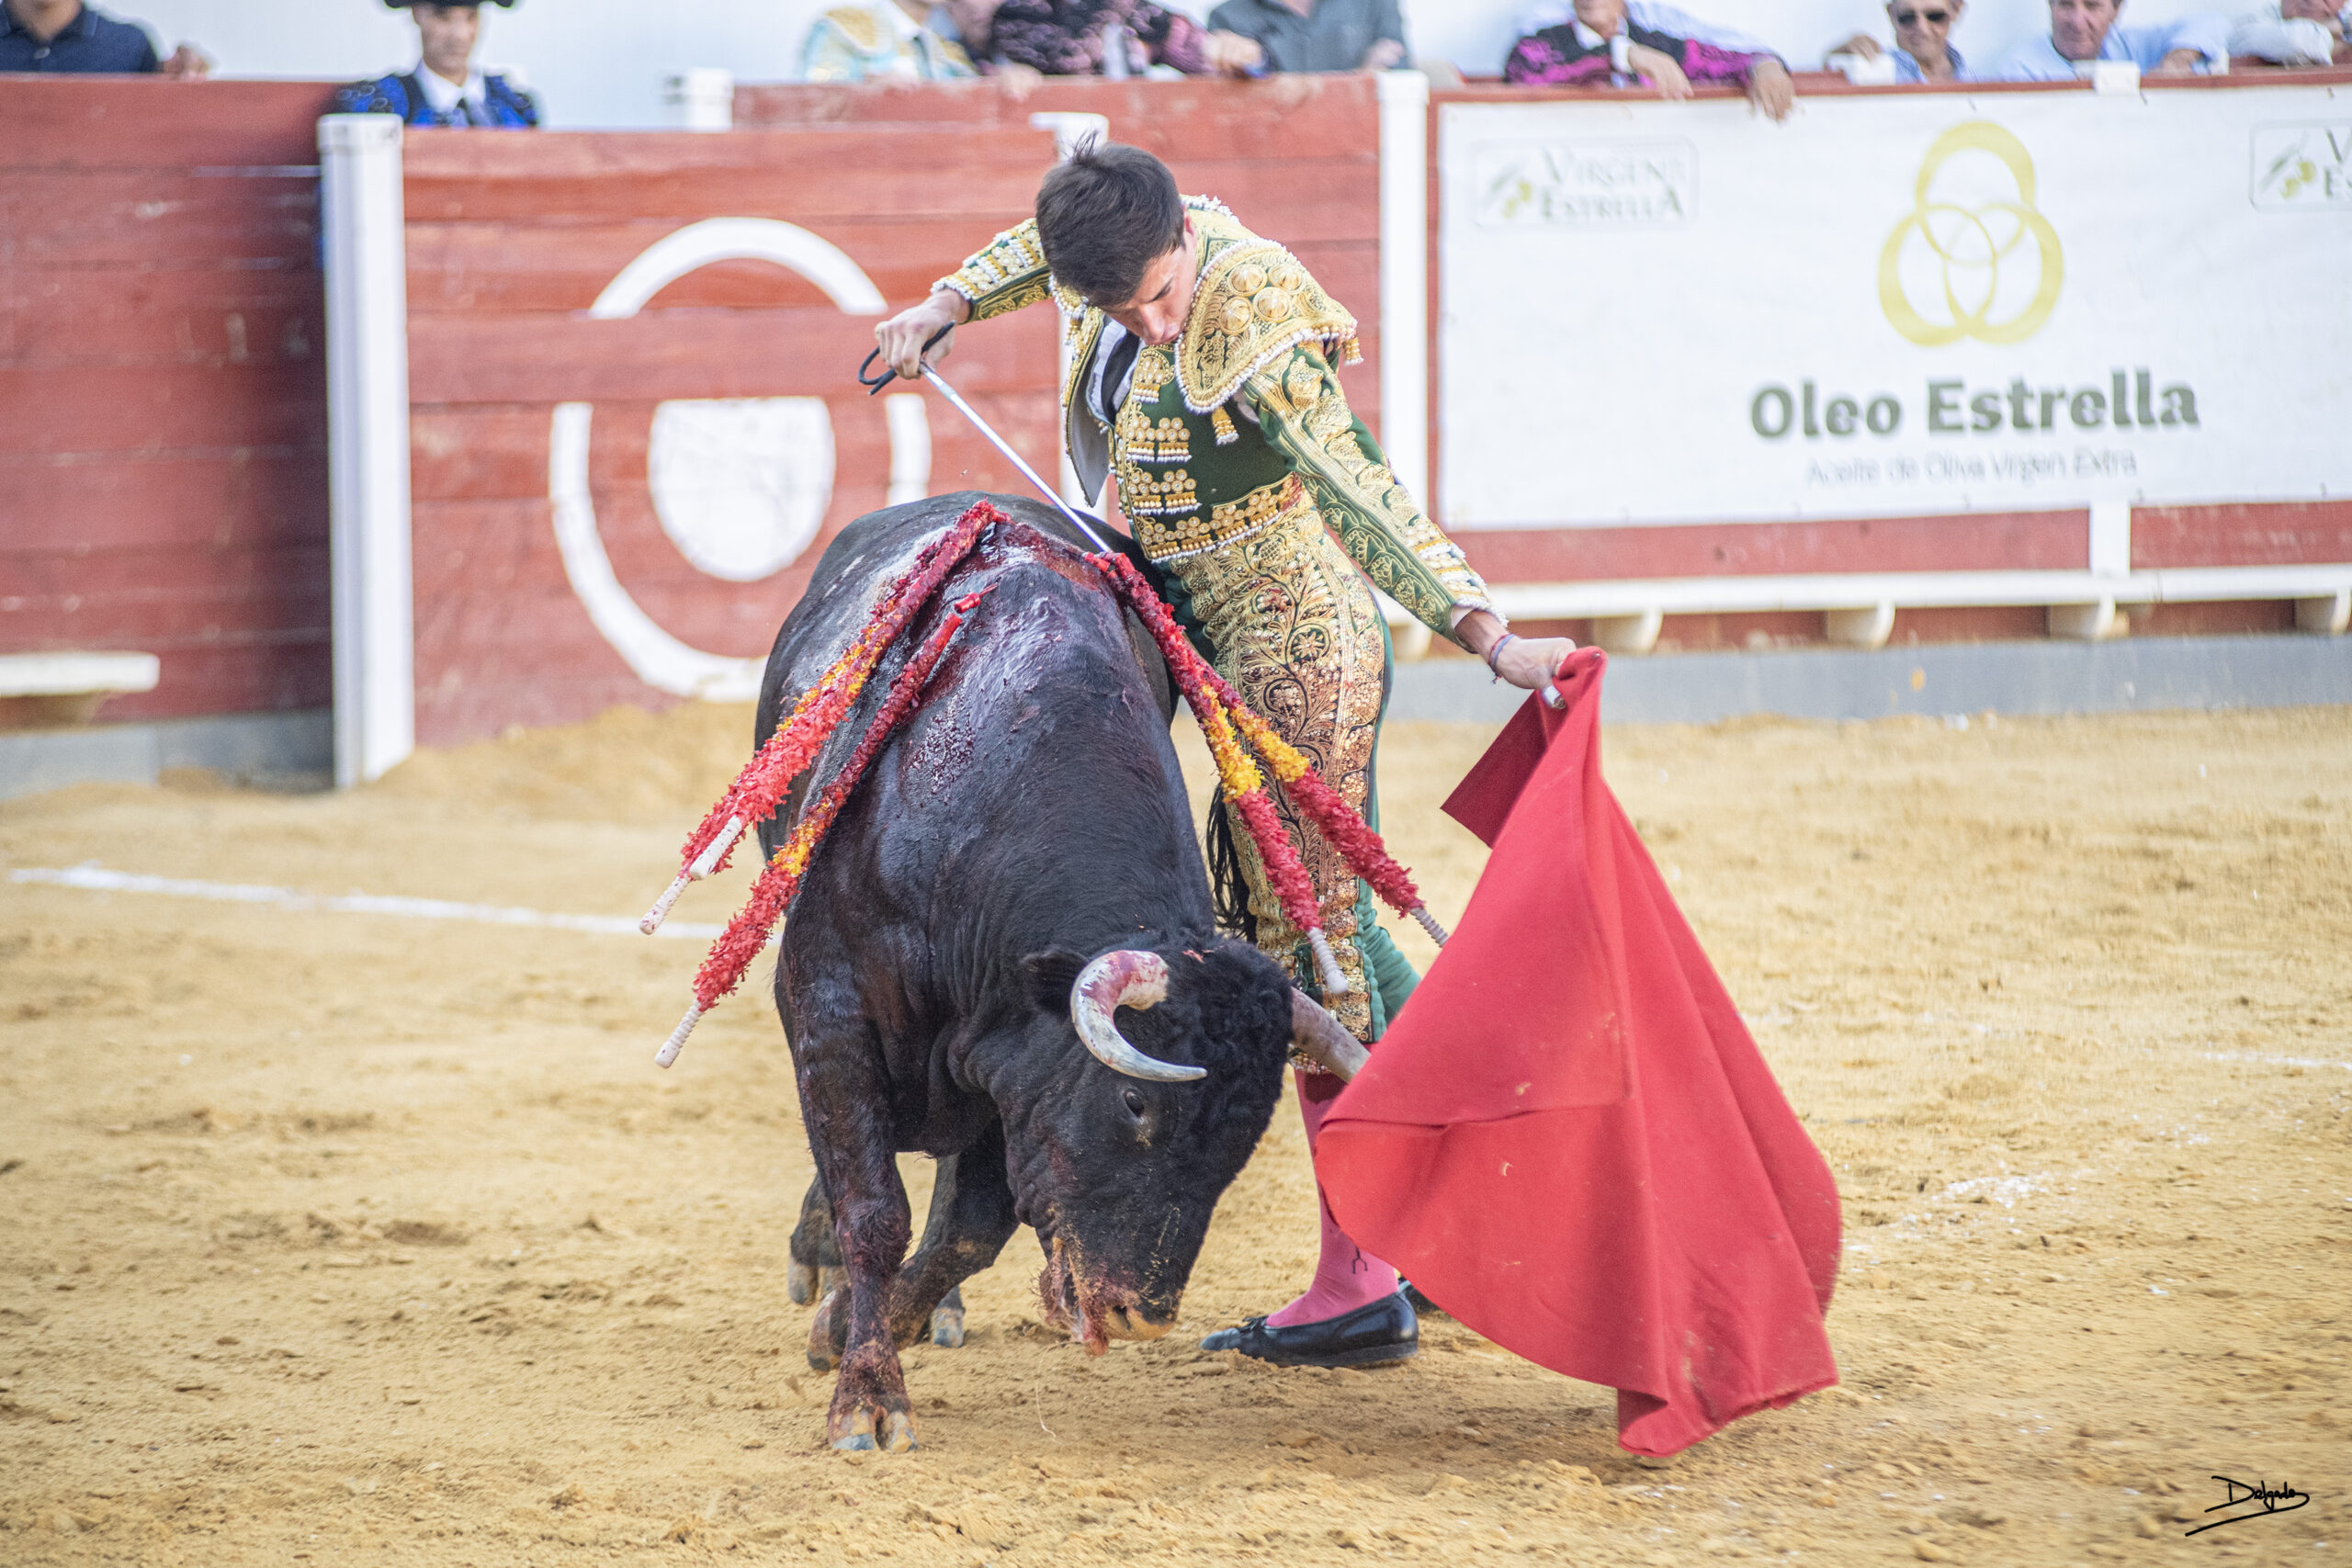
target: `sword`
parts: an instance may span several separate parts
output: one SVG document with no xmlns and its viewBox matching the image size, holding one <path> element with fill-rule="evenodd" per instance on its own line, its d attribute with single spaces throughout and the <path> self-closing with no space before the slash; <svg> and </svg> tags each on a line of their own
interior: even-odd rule
<svg viewBox="0 0 2352 1568">
<path fill-rule="evenodd" d="M 992 445 L 1101 552 L 1112 554 L 1112 547 L 1082 514 L 1074 509 L 926 361 L 922 364 L 922 376 Z M 894 367 L 885 367 L 879 377 L 870 379 L 866 373 L 881 352 L 878 347 L 868 354 L 856 374 L 859 384 L 867 388 L 871 397 L 899 378 Z M 1541 701 L 1555 711 L 1564 710 L 1567 705 L 1556 674 L 1541 688 Z M 954 330 L 952 326 L 943 328 L 924 344 L 925 354 Z"/>
<path fill-rule="evenodd" d="M 1098 553 L 1114 553 L 1113 547 L 1084 515 L 1070 506 L 991 425 L 926 361 L 921 367 L 923 376 L 959 412 L 1038 490 L 1095 547 Z M 857 381 L 875 396 L 899 377 L 894 368 L 886 366 L 878 378 L 869 379 L 866 373 L 881 352 L 878 348 L 869 353 L 857 373 Z M 954 329 L 948 326 L 933 335 L 923 346 L 926 354 Z"/>
</svg>

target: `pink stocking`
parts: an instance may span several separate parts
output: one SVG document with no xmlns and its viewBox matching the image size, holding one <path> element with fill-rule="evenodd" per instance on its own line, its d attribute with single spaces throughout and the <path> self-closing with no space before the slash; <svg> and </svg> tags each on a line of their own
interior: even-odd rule
<svg viewBox="0 0 2352 1568">
<path fill-rule="evenodd" d="M 1321 1248 L 1315 1274 L 1307 1292 L 1269 1316 L 1268 1323 L 1278 1327 L 1321 1321 L 1356 1310 L 1396 1291 L 1399 1280 L 1396 1269 L 1363 1251 L 1338 1225 L 1317 1185 Z M 1322 1121 L 1340 1084 L 1329 1076 L 1298 1074 L 1299 1101 L 1311 1153 Z"/>
</svg>

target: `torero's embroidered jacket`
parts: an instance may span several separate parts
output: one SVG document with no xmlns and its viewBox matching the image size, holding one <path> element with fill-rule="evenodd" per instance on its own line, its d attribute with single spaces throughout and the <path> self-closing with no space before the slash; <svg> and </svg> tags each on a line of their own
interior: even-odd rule
<svg viewBox="0 0 2352 1568">
<path fill-rule="evenodd" d="M 1062 397 L 1069 452 L 1090 501 L 1115 470 L 1122 507 L 1145 554 L 1166 568 L 1237 543 L 1313 507 L 1371 581 L 1440 635 L 1450 635 L 1458 611 L 1492 608 L 1484 582 L 1392 474 L 1375 440 L 1348 407 L 1335 367 L 1359 359 L 1355 322 L 1283 246 L 1250 233 L 1219 202 L 1195 197 L 1186 201 L 1199 238 L 1201 266 L 1194 299 L 1179 342 L 1169 347 L 1138 346 L 1105 315 L 1050 276 L 1034 220 L 1003 233 L 937 285 L 967 299 L 976 321 L 1054 298 L 1072 352 Z"/>
</svg>

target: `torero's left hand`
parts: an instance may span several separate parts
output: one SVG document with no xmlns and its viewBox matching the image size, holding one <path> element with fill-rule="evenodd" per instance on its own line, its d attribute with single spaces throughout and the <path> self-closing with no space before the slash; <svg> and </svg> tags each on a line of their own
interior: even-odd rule
<svg viewBox="0 0 2352 1568">
<path fill-rule="evenodd" d="M 1514 637 L 1490 662 L 1498 677 L 1521 689 L 1535 690 L 1545 686 L 1558 675 L 1577 645 L 1570 638 L 1557 637 L 1534 639 Z M 1456 628 L 1456 639 L 1470 651 L 1485 660 L 1496 643 L 1506 636 L 1509 628 L 1492 613 L 1478 609 L 1464 616 Z"/>
</svg>

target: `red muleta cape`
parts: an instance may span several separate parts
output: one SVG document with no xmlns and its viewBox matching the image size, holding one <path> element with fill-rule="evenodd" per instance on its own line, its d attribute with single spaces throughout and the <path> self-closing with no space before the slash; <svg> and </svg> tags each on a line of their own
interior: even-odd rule
<svg viewBox="0 0 2352 1568">
<path fill-rule="evenodd" d="M 1315 1160 L 1339 1224 L 1470 1328 L 1558 1373 L 1618 1389 L 1619 1442 L 1636 1454 L 1672 1454 L 1742 1416 L 1835 1383 L 1838 1374 L 1824 1326 L 1840 1252 L 1837 1188 L 1600 771 L 1598 714 L 1603 655 L 1590 649 L 1573 655 L 1558 714 L 1531 697 L 1443 807 L 1494 851 L 1453 937 L 1322 1125 Z"/>
</svg>

